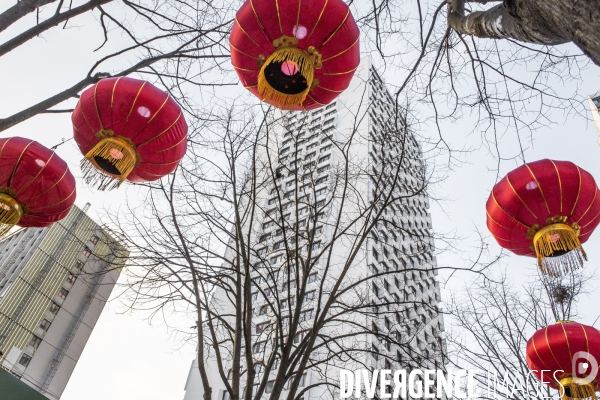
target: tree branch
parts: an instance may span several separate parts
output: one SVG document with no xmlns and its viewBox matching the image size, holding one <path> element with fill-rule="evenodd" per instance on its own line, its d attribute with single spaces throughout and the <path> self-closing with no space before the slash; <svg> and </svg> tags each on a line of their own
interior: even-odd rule
<svg viewBox="0 0 600 400">
<path fill-rule="evenodd" d="M 51 107 L 77 95 L 78 93 L 89 85 L 97 82 L 101 79 L 110 75 L 104 73 L 99 73 L 92 76 L 88 76 L 84 79 L 73 86 L 37 104 L 13 115 L 4 119 L 0 119 L 0 132 L 3 131 L 40 113 L 46 112 Z"/>
<path fill-rule="evenodd" d="M 0 33 L 6 29 L 11 25 L 23 17 L 40 7 L 58 0 L 20 0 L 16 4 L 0 14 Z"/>
<path fill-rule="evenodd" d="M 1 57 L 21 45 L 45 31 L 69 19 L 93 9 L 100 5 L 101 5 L 114 1 L 112 0 L 92 0 L 87 3 L 59 14 L 57 14 L 6 42 L 0 45 L 0 57 Z"/>
</svg>

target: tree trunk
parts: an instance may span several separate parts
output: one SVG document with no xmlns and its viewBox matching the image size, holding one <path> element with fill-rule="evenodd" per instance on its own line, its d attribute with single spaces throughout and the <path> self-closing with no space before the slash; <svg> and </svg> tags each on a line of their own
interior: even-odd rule
<svg viewBox="0 0 600 400">
<path fill-rule="evenodd" d="M 452 0 L 452 8 L 448 17 L 449 26 L 460 33 L 483 38 L 504 39 L 508 38 L 524 42 L 548 45 L 556 45 L 569 42 L 573 42 L 598 65 L 600 65 L 600 7 L 597 1 L 587 0 L 505 0 L 501 4 L 484 11 L 478 11 L 465 15 L 464 6 L 464 0 Z"/>
</svg>

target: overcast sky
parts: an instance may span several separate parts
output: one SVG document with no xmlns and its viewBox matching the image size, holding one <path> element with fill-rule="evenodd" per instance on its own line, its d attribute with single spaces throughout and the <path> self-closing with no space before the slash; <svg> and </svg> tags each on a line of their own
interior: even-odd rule
<svg viewBox="0 0 600 400">
<path fill-rule="evenodd" d="M 190 363 L 194 357 L 194 344 L 183 345 L 159 323 L 149 325 L 141 314 L 119 314 L 125 310 L 116 302 L 111 302 L 104 310 L 64 393 L 63 400 L 154 400 L 181 400 Z M 99 44 L 99 31 L 92 16 L 77 18 L 78 28 L 53 30 L 17 49 L 0 59 L 0 118 L 11 114 L 64 88 L 78 80 L 98 56 L 90 51 Z M 435 193 L 447 200 L 441 204 L 432 203 L 433 228 L 441 232 L 455 232 L 466 239 L 459 243 L 463 252 L 459 254 L 446 253 L 437 257 L 440 266 L 458 265 L 469 256 L 476 227 L 485 233 L 485 203 L 496 178 L 496 162 L 480 145 L 480 135 L 465 135 L 472 130 L 467 118 L 448 127 L 446 139 L 460 147 L 464 145 L 475 147 L 474 151 L 463 158 L 464 164 L 449 174 L 446 180 L 435 187 Z M 597 134 L 587 117 L 555 115 L 560 124 L 535 132 L 533 143 L 527 143 L 526 160 L 531 161 L 543 158 L 573 161 L 600 180 L 600 148 L 597 143 Z M 72 135 L 70 116 L 66 114 L 38 116 L 1 133 L 2 136 L 22 136 L 35 139 L 49 147 Z M 87 202 L 92 202 L 91 215 L 98 221 L 104 208 L 115 208 L 132 189 L 123 187 L 117 192 L 99 193 L 79 184 L 77 204 L 81 207 Z M 509 257 L 496 269 L 497 273 L 504 269 L 519 284 L 535 276 L 535 259 Z M 600 294 L 597 290 L 581 302 L 582 322 L 592 323 L 599 315 Z M 69 164 L 73 173 L 80 177 L 79 162 L 81 155 L 71 141 L 57 151 Z M 600 231 L 584 245 L 590 259 L 585 268 L 596 270 L 600 262 Z M 587 72 L 580 89 L 582 97 L 599 89 L 598 68 L 592 67 Z M 461 275 L 448 283 L 445 289 L 460 288 L 466 278 Z M 384 81 L 399 83 L 401 76 L 384 74 Z M 0 43 L 18 30 L 17 26 L 0 35 Z M 504 145 L 508 147 L 517 145 L 513 135 L 507 135 Z M 507 162 L 502 165 L 501 176 L 517 165 Z M 490 252 L 497 252 L 500 248 L 490 239 Z M 30 16 L 22 23 L 32 23 L 34 16 Z M 590 286 L 599 285 L 597 276 Z"/>
</svg>

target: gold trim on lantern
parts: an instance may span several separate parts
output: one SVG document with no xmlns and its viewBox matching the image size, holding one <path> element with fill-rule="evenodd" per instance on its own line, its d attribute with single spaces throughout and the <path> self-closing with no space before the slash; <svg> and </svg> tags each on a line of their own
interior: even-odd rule
<svg viewBox="0 0 600 400">
<path fill-rule="evenodd" d="M 19 222 L 24 213 L 23 207 L 19 203 L 15 198 L 6 193 L 0 192 L 0 237 L 5 235 L 9 230 Z"/>
<path fill-rule="evenodd" d="M 560 395 L 563 400 L 582 399 L 590 399 L 597 400 L 595 389 L 593 383 L 587 383 L 581 378 L 571 376 L 560 379 L 560 383 L 561 387 L 559 389 Z M 568 394 L 567 392 L 565 389 L 568 389 Z"/>
<path fill-rule="evenodd" d="M 301 106 L 308 94 L 313 88 L 314 73 L 315 69 L 321 68 L 321 55 L 312 45 L 307 53 L 307 51 L 294 47 L 298 40 L 294 37 L 288 37 L 284 35 L 272 42 L 277 49 L 262 62 L 260 71 L 258 77 L 258 91 L 260 96 L 264 101 L 274 104 L 283 109 L 292 109 L 297 106 Z M 300 73 L 306 80 L 307 88 L 300 93 L 291 95 L 278 91 L 269 84 L 265 76 L 265 68 L 273 62 L 284 62 L 291 61 L 296 64 Z"/>
<path fill-rule="evenodd" d="M 121 136 L 105 136 L 87 153 L 82 161 L 81 165 L 85 181 L 92 186 L 96 187 L 100 190 L 109 190 L 118 187 L 127 177 L 140 162 L 140 158 L 136 151 L 135 145 L 129 140 Z M 119 174 L 108 171 L 98 163 L 97 157 L 101 159 L 116 169 Z"/>
<path fill-rule="evenodd" d="M 578 238 L 579 234 L 579 226 L 575 224 L 571 227 L 562 221 L 557 223 L 552 223 L 536 231 L 533 237 L 533 244 L 541 271 L 547 275 L 558 276 L 565 272 L 571 271 L 580 268 L 587 257 Z M 556 252 L 566 252 L 557 258 L 553 258 Z"/>
</svg>

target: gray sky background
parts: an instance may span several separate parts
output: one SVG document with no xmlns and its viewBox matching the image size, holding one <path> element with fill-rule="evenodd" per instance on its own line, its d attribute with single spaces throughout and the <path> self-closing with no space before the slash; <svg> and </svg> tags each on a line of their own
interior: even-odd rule
<svg viewBox="0 0 600 400">
<path fill-rule="evenodd" d="M 108 304 L 97 324 L 62 398 L 66 400 L 138 400 L 180 400 L 183 396 L 183 389 L 195 348 L 194 344 L 183 344 L 171 335 L 159 322 L 149 325 L 142 314 L 120 314 L 125 310 L 117 302 Z M 0 59 L 0 117 L 7 116 L 50 95 L 79 80 L 98 56 L 90 51 L 101 43 L 100 31 L 93 16 L 78 17 L 69 30 L 53 29 Z M 436 195 L 445 199 L 442 203 L 432 203 L 433 228 L 441 232 L 454 232 L 465 239 L 459 242 L 461 252 L 440 254 L 437 259 L 440 266 L 462 266 L 472 253 L 476 228 L 486 234 L 485 219 L 485 203 L 496 178 L 496 161 L 482 148 L 479 134 L 471 132 L 472 122 L 468 118 L 446 126 L 445 138 L 460 148 L 464 145 L 479 148 L 462 158 L 464 164 L 450 173 L 434 190 Z M 587 116 L 553 115 L 558 124 L 535 132 L 532 143 L 527 143 L 526 160 L 531 161 L 544 158 L 572 161 L 588 171 L 600 181 L 599 149 L 597 135 Z M 38 116 L 1 133 L 2 136 L 22 136 L 32 138 L 49 147 L 72 135 L 69 114 Z M 87 202 L 92 202 L 91 214 L 97 221 L 105 208 L 117 208 L 127 195 L 135 196 L 135 188 L 122 188 L 117 192 L 99 193 L 79 184 L 77 204 L 81 207 Z M 509 257 L 493 270 L 498 273 L 505 269 L 517 285 L 535 277 L 535 259 Z M 594 291 L 580 304 L 581 322 L 591 324 L 599 315 L 600 292 Z M 600 89 L 597 67 L 591 67 L 585 73 L 578 89 L 583 103 L 586 95 Z M 58 152 L 69 164 L 73 173 L 80 177 L 79 162 L 81 155 L 72 141 L 59 148 Z M 600 232 L 596 232 L 585 246 L 590 260 L 585 267 L 592 271 L 600 265 Z M 445 290 L 459 289 L 473 278 L 463 274 L 455 277 L 445 286 Z M 33 22 L 33 15 L 0 35 L 1 43 L 22 27 Z M 517 147 L 515 135 L 509 133 L 502 143 L 508 149 Z M 403 76 L 384 72 L 384 81 L 397 84 Z M 500 177 L 518 165 L 513 162 L 504 162 L 501 167 Z M 490 252 L 497 253 L 500 249 L 493 240 L 488 240 Z M 600 280 L 596 277 L 589 287 L 598 286 Z M 115 42 L 109 42 L 109 47 L 99 52 L 104 55 Z M 424 126 L 420 128 L 425 134 L 431 127 Z M 557 77 L 557 85 L 564 84 Z"/>
</svg>

